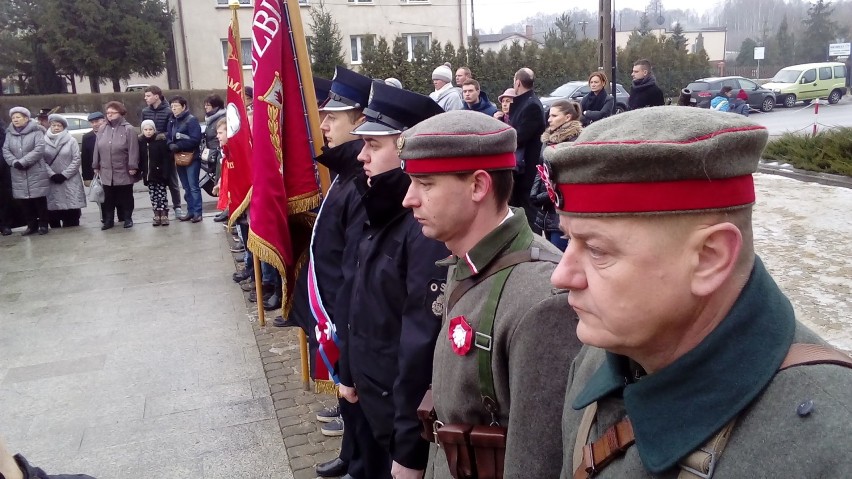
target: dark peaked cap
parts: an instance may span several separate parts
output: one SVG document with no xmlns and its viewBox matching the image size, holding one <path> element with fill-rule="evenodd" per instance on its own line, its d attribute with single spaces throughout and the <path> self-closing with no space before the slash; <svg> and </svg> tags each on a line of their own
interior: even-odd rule
<svg viewBox="0 0 852 479">
<path fill-rule="evenodd" d="M 382 136 L 398 134 L 433 116 L 444 113 L 443 109 L 430 97 L 414 92 L 388 85 L 382 81 L 374 81 L 367 108 L 363 112 L 367 121 L 358 126 L 352 133 L 356 135 L 367 135 Z"/>
<path fill-rule="evenodd" d="M 544 149 L 544 157 L 550 164 L 558 200 L 557 208 L 564 214 L 590 216 L 678 213 L 696 211 L 721 211 L 746 207 L 754 203 L 754 188 L 752 174 L 756 171 L 760 157 L 768 138 L 767 129 L 739 115 L 696 108 L 652 107 L 620 114 L 592 124 L 572 143 L 564 143 Z"/>
<path fill-rule="evenodd" d="M 320 111 L 344 111 L 365 108 L 368 102 L 372 81 L 370 78 L 348 69 L 342 66 L 337 66 L 326 103 L 321 106 Z"/>
<path fill-rule="evenodd" d="M 316 98 L 318 105 L 322 105 L 328 98 L 332 83 L 332 81 L 321 77 L 313 76 L 313 81 Z"/>
</svg>

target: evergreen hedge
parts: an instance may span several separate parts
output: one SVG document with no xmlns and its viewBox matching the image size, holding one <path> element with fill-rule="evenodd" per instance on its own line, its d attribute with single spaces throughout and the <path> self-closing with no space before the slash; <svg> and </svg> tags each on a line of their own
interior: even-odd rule
<svg viewBox="0 0 852 479">
<path fill-rule="evenodd" d="M 789 164 L 800 169 L 817 172 L 852 176 L 852 128 L 838 128 L 811 135 L 801 135 L 789 133 L 769 142 L 763 154 L 764 159 Z"/>
</svg>

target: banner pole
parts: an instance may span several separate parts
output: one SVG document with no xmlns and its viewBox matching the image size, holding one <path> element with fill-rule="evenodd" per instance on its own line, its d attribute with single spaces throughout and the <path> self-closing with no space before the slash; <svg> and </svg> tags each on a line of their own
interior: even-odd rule
<svg viewBox="0 0 852 479">
<path fill-rule="evenodd" d="M 260 327 L 263 328 L 266 326 L 265 316 L 265 312 L 263 304 L 262 277 L 261 266 L 260 260 L 257 254 L 253 254 L 253 262 L 256 292 L 256 297 L 258 308 L 258 318 Z"/>
</svg>

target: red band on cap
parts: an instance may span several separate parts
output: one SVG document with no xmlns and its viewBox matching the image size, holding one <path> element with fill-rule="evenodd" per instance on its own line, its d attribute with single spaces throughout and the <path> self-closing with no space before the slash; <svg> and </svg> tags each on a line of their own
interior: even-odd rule
<svg viewBox="0 0 852 479">
<path fill-rule="evenodd" d="M 633 213 L 720 209 L 750 204 L 755 201 L 754 184 L 752 174 L 732 178 L 708 180 L 687 180 L 663 182 L 590 184 L 557 184 L 563 203 L 559 209 L 568 213 Z"/>
<path fill-rule="evenodd" d="M 516 165 L 515 154 L 510 152 L 496 155 L 465 157 L 410 159 L 403 161 L 402 170 L 409 174 L 436 174 L 483 170 L 513 169 Z"/>
</svg>

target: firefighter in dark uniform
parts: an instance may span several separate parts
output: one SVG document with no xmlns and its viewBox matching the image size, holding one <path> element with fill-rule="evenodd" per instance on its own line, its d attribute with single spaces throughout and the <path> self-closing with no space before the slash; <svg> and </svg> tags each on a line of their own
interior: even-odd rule
<svg viewBox="0 0 852 479">
<path fill-rule="evenodd" d="M 432 392 L 436 422 L 427 427 L 439 444 L 426 477 L 495 479 L 500 478 L 557 478 L 561 467 L 561 437 L 556 422 L 560 415 L 570 363 L 581 347 L 576 335 L 577 317 L 569 307 L 566 291 L 554 291 L 548 281 L 558 262 L 560 251 L 539 235 L 532 232 L 523 209 L 509 207 L 515 162 L 516 130 L 494 118 L 469 111 L 454 111 L 424 122 L 404 133 L 400 143 L 404 169 L 413 179 L 404 203 L 421 222 L 424 235 L 444 242 L 454 255 L 441 264 L 449 267 L 446 291 L 447 302 L 441 331 L 434 353 Z"/>
<path fill-rule="evenodd" d="M 314 368 L 321 367 L 334 373 L 337 365 L 324 363 L 322 357 L 329 354 L 317 356 L 318 337 L 328 329 L 320 326 L 322 320 L 339 327 L 340 320 L 334 308 L 338 297 L 339 287 L 343 280 L 343 260 L 346 243 L 346 232 L 355 222 L 354 218 L 363 218 L 360 196 L 353 181 L 356 176 L 362 173 L 362 168 L 357 159 L 363 145 L 361 138 L 351 134 L 351 130 L 364 121 L 363 110 L 368 101 L 372 79 L 338 66 L 326 97 L 320 107 L 320 112 L 323 116 L 321 127 L 326 143 L 316 161 L 328 168 L 335 178 L 326 195 L 315 224 L 311 245 L 310 259 L 300 275 L 294 295 L 294 306 L 288 318 L 303 328 L 312 340 Z M 356 435 L 360 415 L 351 412 L 356 406 L 341 400 L 339 410 L 344 426 L 340 457 L 318 465 L 315 472 L 321 477 L 334 477 L 346 474 L 356 479 L 367 479 L 367 475 Z M 313 304 L 308 298 L 313 288 Z M 328 344 L 327 348 L 334 348 L 334 344 Z M 313 280 L 309 284 L 309 275 Z"/>
<path fill-rule="evenodd" d="M 422 236 L 418 222 L 401 203 L 410 183 L 409 177 L 401 170 L 396 141 L 402 131 L 443 111 L 434 101 L 423 95 L 374 82 L 369 105 L 364 111 L 367 121 L 352 132 L 362 137 L 365 144 L 358 158 L 364 165 L 364 175 L 356 178 L 366 216 L 359 241 L 352 242 L 353 254 L 344 256 L 356 267 L 338 297 L 348 297 L 348 330 L 337 330 L 343 344 L 340 377 L 340 393 L 346 400 L 360 405 L 372 433 L 372 439 L 359 444 L 365 451 L 368 479 L 421 477 L 428 460 L 428 444 L 420 435 L 417 407 L 430 382 L 433 350 L 440 326 L 441 307 L 439 298 L 445 282 L 445 271 L 435 263 L 449 255 L 443 244 Z M 339 306 L 336 314 L 343 314 Z"/>
</svg>

